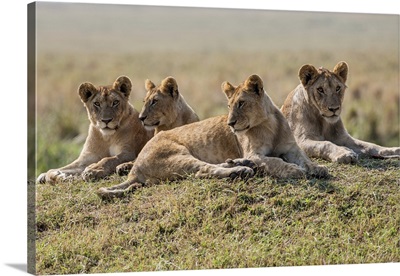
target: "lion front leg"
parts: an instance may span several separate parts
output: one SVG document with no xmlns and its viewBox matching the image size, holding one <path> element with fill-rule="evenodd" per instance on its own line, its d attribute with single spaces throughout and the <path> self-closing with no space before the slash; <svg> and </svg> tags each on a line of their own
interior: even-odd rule
<svg viewBox="0 0 400 276">
<path fill-rule="evenodd" d="M 383 147 L 379 152 L 379 155 L 384 158 L 400 158 L 400 147 L 391 147 L 387 148 Z"/>
<path fill-rule="evenodd" d="M 329 176 L 329 174 L 328 169 L 324 166 L 313 163 L 308 157 L 303 150 L 299 149 L 301 148 L 296 144 L 290 148 L 284 155 L 283 153 L 283 159 L 289 163 L 293 163 L 298 165 L 306 171 L 307 175 L 316 176 L 314 177 L 323 178 Z"/>
<path fill-rule="evenodd" d="M 377 145 L 373 143 L 362 141 L 349 136 L 342 143 L 344 146 L 348 147 L 357 153 L 361 155 L 366 156 L 377 158 L 400 158 L 400 147 L 384 147 Z"/>
<path fill-rule="evenodd" d="M 87 164 L 79 159 L 76 160 L 70 164 L 60 168 L 56 169 L 52 169 L 46 172 L 39 175 L 36 181 L 38 183 L 42 184 L 47 183 L 54 184 L 60 182 L 64 182 L 77 178 L 79 178 L 81 174 L 84 170 Z"/>
<path fill-rule="evenodd" d="M 75 177 L 80 174 L 81 171 L 68 171 L 57 169 L 53 169 L 39 175 L 36 181 L 37 183 L 42 184 L 46 183 L 53 184 L 60 182 L 65 182 L 69 180 L 71 180 Z"/>
<path fill-rule="evenodd" d="M 102 159 L 96 163 L 94 163 L 86 167 L 82 173 L 82 176 L 85 181 L 97 180 L 103 178 L 104 178 L 116 172 L 116 170 L 117 166 L 121 164 L 130 160 L 132 160 L 136 157 L 131 154 L 123 153 L 125 154 L 115 155 L 117 156 L 106 157 Z"/>
<path fill-rule="evenodd" d="M 115 170 L 118 163 L 117 158 L 117 157 L 113 156 L 115 157 L 107 157 L 102 159 L 98 162 L 90 165 L 86 167 L 82 173 L 82 176 L 85 181 L 89 181 L 96 180 L 103 178 L 112 174 Z"/>
<path fill-rule="evenodd" d="M 308 140 L 309 139 L 302 141 L 299 145 L 304 152 L 310 157 L 314 157 L 323 159 L 334 162 L 346 164 L 352 163 L 356 163 L 358 159 L 358 154 L 348 147 L 342 146 L 337 145 L 329 141 L 322 141 Z"/>
</svg>

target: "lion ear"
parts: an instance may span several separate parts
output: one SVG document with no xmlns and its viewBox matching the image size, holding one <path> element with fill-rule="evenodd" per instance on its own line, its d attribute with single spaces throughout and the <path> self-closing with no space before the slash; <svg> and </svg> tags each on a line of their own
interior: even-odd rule
<svg viewBox="0 0 400 276">
<path fill-rule="evenodd" d="M 298 75 L 300 80 L 304 87 L 305 86 L 310 85 L 316 80 L 318 76 L 318 72 L 316 68 L 312 65 L 303 65 L 300 69 Z"/>
<path fill-rule="evenodd" d="M 125 76 L 121 76 L 117 78 L 113 84 L 113 89 L 114 89 L 121 92 L 128 98 L 131 92 L 132 86 L 131 80 L 127 77 Z"/>
<path fill-rule="evenodd" d="M 233 96 L 233 95 L 235 91 L 235 87 L 228 82 L 226 81 L 224 82 L 223 82 L 221 86 L 222 92 L 224 92 L 228 100 L 229 99 Z"/>
<path fill-rule="evenodd" d="M 345 83 L 347 79 L 348 71 L 348 66 L 346 62 L 342 61 L 343 62 L 340 62 L 334 67 L 333 72 L 334 73 L 342 79 L 343 83 Z"/>
<path fill-rule="evenodd" d="M 81 84 L 78 89 L 78 93 L 80 97 L 82 102 L 85 103 L 94 95 L 98 92 L 96 88 L 92 83 L 87 82 Z"/>
<path fill-rule="evenodd" d="M 146 79 L 145 82 L 145 87 L 146 91 L 150 91 L 156 87 L 154 83 L 148 79 Z"/>
<path fill-rule="evenodd" d="M 176 80 L 172 77 L 171 76 L 166 78 L 161 82 L 161 91 L 169 94 L 174 98 L 175 98 L 179 95 L 178 86 Z"/>
<path fill-rule="evenodd" d="M 263 82 L 261 78 L 257 75 L 252 75 L 248 77 L 244 84 L 247 90 L 255 92 L 257 95 L 261 95 L 263 92 Z"/>
</svg>

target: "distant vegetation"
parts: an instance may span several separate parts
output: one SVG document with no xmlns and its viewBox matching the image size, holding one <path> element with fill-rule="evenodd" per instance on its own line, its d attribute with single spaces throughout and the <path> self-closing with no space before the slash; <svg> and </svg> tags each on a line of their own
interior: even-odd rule
<svg viewBox="0 0 400 276">
<path fill-rule="evenodd" d="M 375 15 L 262 11 L 218 9 L 154 8 L 135 6 L 38 3 L 38 37 L 37 92 L 38 168 L 38 172 L 67 163 L 74 158 L 82 145 L 88 124 L 85 111 L 76 93 L 79 83 L 89 81 L 96 85 L 109 84 L 119 75 L 127 75 L 133 82 L 132 104 L 140 111 L 144 92 L 144 80 L 148 78 L 156 82 L 170 75 L 176 78 L 181 92 L 202 119 L 227 112 L 226 101 L 220 90 L 221 83 L 227 80 L 236 85 L 252 73 L 260 74 L 265 83 L 265 89 L 277 105 L 281 106 L 286 96 L 299 82 L 297 75 L 299 68 L 305 63 L 332 68 L 339 60 L 345 60 L 350 68 L 347 94 L 345 98 L 343 118 L 350 133 L 355 137 L 389 146 L 399 145 L 399 98 L 398 77 L 399 71 L 397 17 L 390 15 Z"/>
<path fill-rule="evenodd" d="M 307 63 L 332 69 L 338 61 L 345 60 L 350 68 L 342 117 L 348 130 L 354 137 L 388 146 L 399 146 L 399 60 L 398 17 L 389 15 L 370 15 L 213 9 L 197 9 L 71 4 L 58 4 L 38 2 L 37 20 L 37 174 L 66 164 L 77 157 L 82 147 L 89 123 L 86 112 L 77 94 L 78 84 L 88 81 L 96 85 L 110 84 L 120 75 L 127 75 L 133 82 L 132 104 L 140 111 L 145 93 L 144 80 L 148 78 L 157 83 L 167 76 L 175 76 L 181 93 L 202 119 L 227 112 L 226 100 L 219 87 L 224 80 L 237 84 L 253 73 L 260 75 L 265 84 L 265 89 L 277 105 L 281 106 L 288 93 L 299 84 L 297 73 L 300 67 Z M 255 179 L 248 184 L 219 181 L 187 181 L 183 183 L 168 183 L 147 189 L 124 200 L 109 204 L 102 204 L 92 192 L 99 187 L 117 183 L 122 179 L 113 175 L 111 182 L 91 183 L 75 183 L 57 186 L 38 185 L 37 257 L 39 273 L 84 273 L 88 272 L 236 267 L 379 262 L 398 262 L 400 257 L 398 236 L 399 170 L 398 161 L 378 161 L 374 160 L 351 166 L 328 165 L 334 177 L 328 181 L 313 180 L 296 182 Z"/>
<path fill-rule="evenodd" d="M 155 82 L 159 82 L 167 76 L 172 75 L 177 79 L 180 91 L 202 119 L 227 112 L 226 100 L 220 89 L 221 82 L 227 80 L 236 85 L 252 73 L 258 74 L 263 78 L 266 91 L 277 105 L 281 106 L 288 93 L 298 85 L 297 71 L 303 63 L 310 63 L 317 66 L 322 63 L 331 70 L 338 60 L 342 60 L 327 52 L 314 53 L 303 51 L 301 53 L 284 51 L 273 54 L 266 54 L 261 51 L 216 52 L 204 53 L 176 52 L 160 53 L 144 52 L 140 54 L 115 55 L 107 54 L 82 57 L 69 54 L 56 55 L 47 53 L 39 62 L 38 71 L 40 77 L 38 81 L 38 119 L 37 123 L 39 144 L 38 149 L 38 169 L 43 170 L 66 163 L 76 156 L 76 149 L 72 155 L 59 152 L 65 160 L 42 159 L 51 154 L 48 150 L 48 146 L 60 143 L 56 148 L 62 147 L 63 142 L 73 149 L 73 141 L 77 141 L 77 147 L 80 148 L 84 140 L 75 138 L 85 134 L 89 125 L 86 112 L 77 94 L 77 88 L 81 82 L 90 81 L 96 85 L 109 84 L 118 76 L 124 74 L 129 76 L 133 82 L 133 92 L 131 96 L 131 102 L 137 110 L 141 109 L 144 96 L 144 79 L 149 78 Z M 355 137 L 388 146 L 399 146 L 399 95 L 397 83 L 398 69 L 389 56 L 375 54 L 371 57 L 376 63 L 366 59 L 367 52 L 346 52 L 345 56 L 352 56 L 351 60 L 344 58 L 349 64 L 350 69 L 347 93 L 345 97 L 342 117 L 349 132 Z M 299 55 L 308 57 L 299 61 Z"/>
</svg>

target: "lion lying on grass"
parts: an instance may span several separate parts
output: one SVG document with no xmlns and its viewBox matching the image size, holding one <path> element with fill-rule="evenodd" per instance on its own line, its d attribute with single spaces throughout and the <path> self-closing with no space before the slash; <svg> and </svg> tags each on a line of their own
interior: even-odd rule
<svg viewBox="0 0 400 276">
<path fill-rule="evenodd" d="M 301 148 L 311 157 L 316 157 L 339 163 L 349 163 L 356 162 L 359 155 L 380 158 L 400 157 L 400 147 L 383 147 L 372 143 L 361 141 L 350 136 L 346 130 L 340 117 L 348 72 L 348 65 L 344 62 L 339 62 L 332 71 L 322 68 L 317 69 L 311 65 L 303 65 L 299 71 L 299 77 L 301 84 L 296 87 L 287 97 L 281 109 L 287 119 L 297 141 Z"/>
<path fill-rule="evenodd" d="M 273 177 L 295 178 L 304 177 L 306 173 L 320 177 L 328 176 L 327 168 L 313 164 L 297 145 L 287 122 L 279 110 L 264 91 L 262 79 L 256 75 L 252 75 L 244 82 L 236 87 L 226 82 L 221 86 L 229 101 L 229 115 L 218 116 L 169 130 L 161 132 L 148 142 L 137 158 L 125 182 L 108 188 L 100 188 L 97 193 L 102 199 L 124 196 L 127 192 L 143 186 L 159 183 L 160 181 L 181 179 L 190 174 L 200 178 L 234 178 L 238 177 L 245 178 L 253 176 L 255 166 L 259 167 L 262 172 Z"/>
<path fill-rule="evenodd" d="M 154 131 L 155 135 L 161 131 L 170 129 L 190 123 L 199 121 L 198 116 L 185 100 L 180 92 L 179 92 L 176 80 L 172 77 L 168 77 L 163 80 L 159 86 L 157 86 L 149 80 L 145 80 L 145 88 L 147 92 L 142 109 L 139 115 L 139 118 L 142 122 L 145 128 L 150 131 Z M 118 166 L 116 170 L 119 175 L 127 175 L 133 166 L 134 161 L 130 162 L 124 163 Z"/>
<path fill-rule="evenodd" d="M 139 114 L 129 102 L 129 98 L 132 86 L 130 79 L 125 76 L 121 76 L 114 81 L 113 85 L 96 87 L 92 84 L 87 82 L 80 85 L 78 91 L 81 100 L 86 108 L 90 122 L 88 136 L 81 152 L 78 158 L 70 164 L 57 169 L 52 169 L 45 173 L 40 174 L 36 181 L 39 183 L 53 183 L 66 180 L 72 177 L 81 176 L 87 181 L 103 178 L 115 172 L 118 165 L 125 162 L 135 159 L 143 147 L 153 135 L 153 131 L 146 130 L 139 119 Z"/>
</svg>

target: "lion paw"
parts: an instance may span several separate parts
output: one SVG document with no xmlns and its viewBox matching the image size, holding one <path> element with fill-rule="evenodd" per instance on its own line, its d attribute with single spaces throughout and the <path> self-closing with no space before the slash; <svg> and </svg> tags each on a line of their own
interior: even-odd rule
<svg viewBox="0 0 400 276">
<path fill-rule="evenodd" d="M 310 167 L 308 171 L 308 174 L 312 176 L 314 176 L 318 178 L 325 178 L 329 176 L 329 173 L 327 167 L 319 165 L 315 165 L 311 167 Z"/>
<path fill-rule="evenodd" d="M 36 183 L 41 184 L 47 183 L 46 182 L 46 174 L 48 173 L 41 173 L 38 177 L 36 181 Z"/>
<path fill-rule="evenodd" d="M 40 174 L 36 181 L 36 183 L 41 184 L 50 183 L 48 184 L 53 184 L 59 182 L 64 182 L 71 179 L 73 176 L 67 174 L 59 170 L 49 170 L 48 172 Z"/>
<path fill-rule="evenodd" d="M 128 175 L 133 166 L 133 162 L 126 162 L 121 164 L 116 167 L 116 173 L 120 176 Z"/>
<path fill-rule="evenodd" d="M 231 180 L 239 178 L 245 180 L 254 176 L 254 171 L 252 168 L 244 166 L 239 166 L 231 168 L 233 169 L 229 176 L 229 178 L 233 179 Z"/>
<path fill-rule="evenodd" d="M 292 178 L 304 178 L 306 174 L 304 169 L 303 169 L 297 165 L 293 164 L 288 164 L 287 169 L 282 172 L 283 176 L 281 177 Z"/>
<path fill-rule="evenodd" d="M 239 158 L 235 159 L 228 159 L 225 161 L 228 167 L 230 167 L 243 166 L 248 167 L 254 170 L 258 166 L 254 162 L 248 159 L 242 158 Z"/>
<path fill-rule="evenodd" d="M 347 149 L 340 153 L 335 156 L 332 161 L 339 163 L 345 164 L 356 163 L 358 159 L 358 155 L 353 151 L 349 149 Z"/>
<path fill-rule="evenodd" d="M 105 170 L 101 167 L 98 167 L 97 164 L 93 164 L 89 166 L 85 168 L 85 169 L 82 173 L 82 178 L 87 182 L 94 180 L 97 180 L 103 178 L 108 175 Z"/>
</svg>

